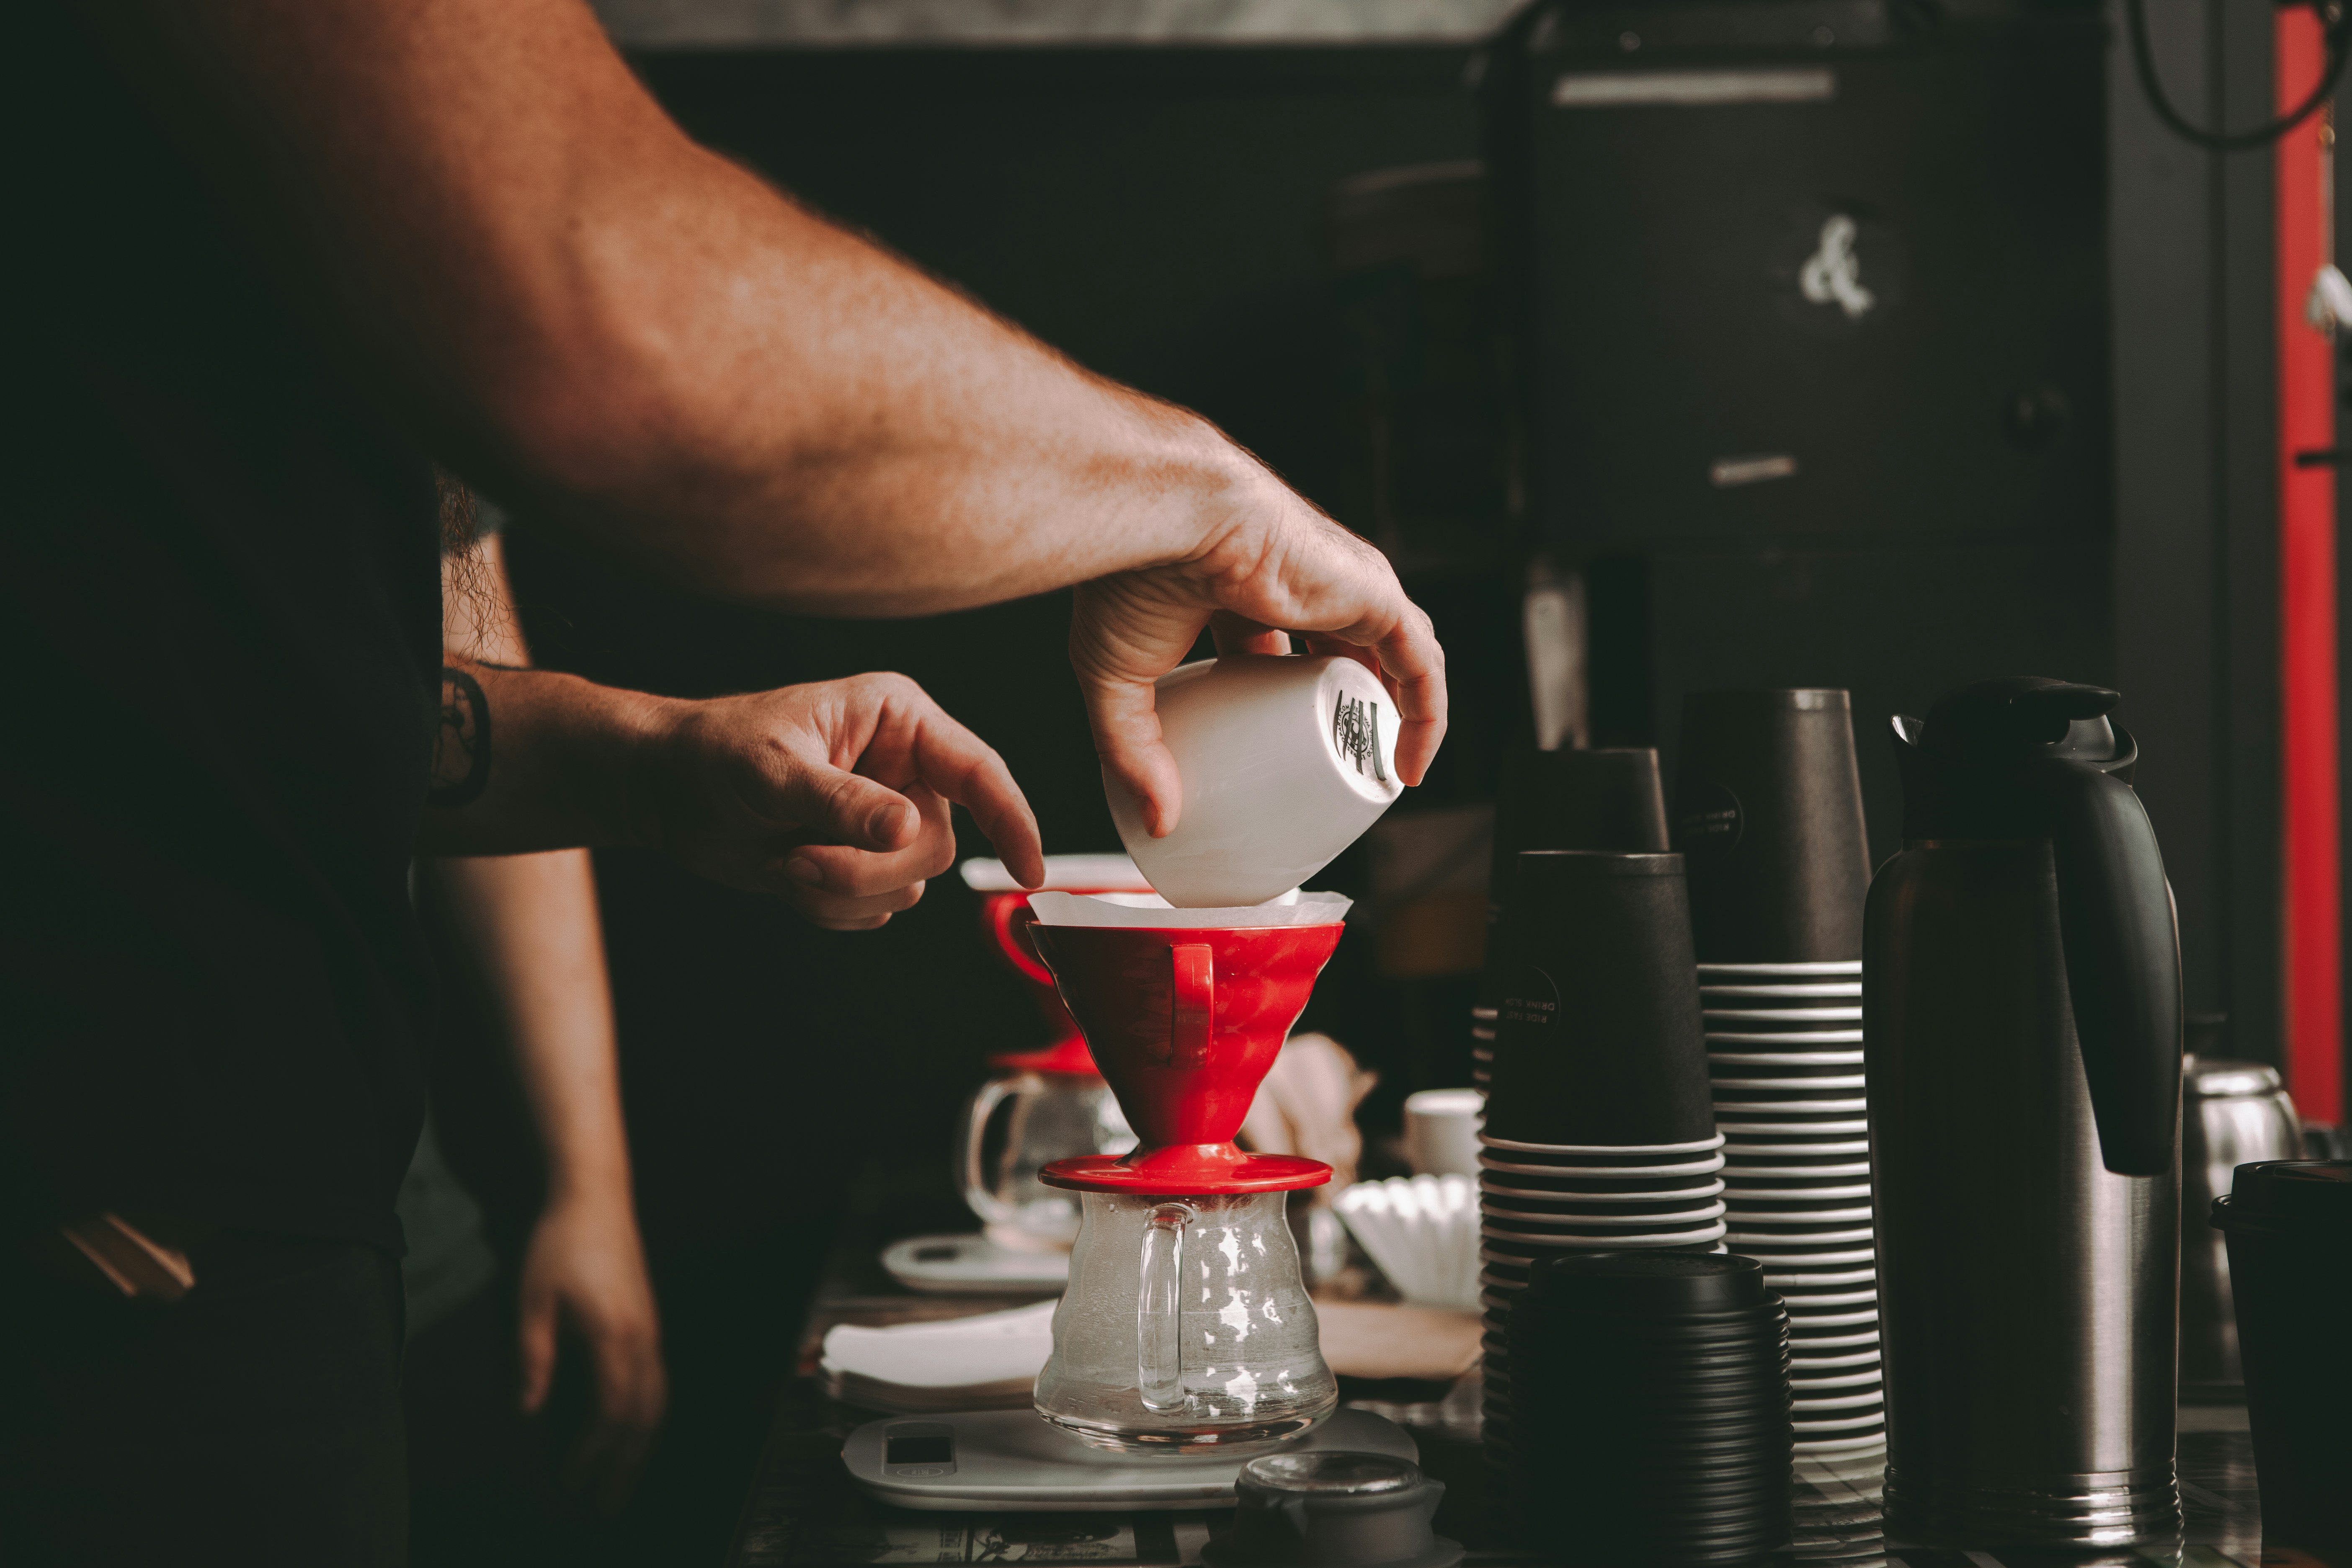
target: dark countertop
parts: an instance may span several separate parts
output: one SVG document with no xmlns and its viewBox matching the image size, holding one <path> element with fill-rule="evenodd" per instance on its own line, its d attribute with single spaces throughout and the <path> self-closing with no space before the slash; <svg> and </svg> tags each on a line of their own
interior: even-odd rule
<svg viewBox="0 0 2352 1568">
<path fill-rule="evenodd" d="M 1091 1515 L 923 1513 L 886 1507 L 859 1492 L 840 1465 L 839 1449 L 849 1430 L 874 1415 L 826 1399 L 812 1373 L 824 1331 L 836 1322 L 886 1323 L 1001 1309 L 1038 1298 L 919 1295 L 897 1289 L 877 1268 L 871 1230 L 851 1220 L 802 1332 L 802 1374 L 786 1386 L 728 1558 L 729 1568 L 914 1563 L 1074 1563 L 1195 1565 L 1216 1516 L 1188 1512 Z M 2180 1553 L 2115 1552 L 2091 1555 L 1909 1548 L 1885 1541 L 1879 1523 L 1879 1475 L 1873 1463 L 1799 1461 L 1794 1545 L 1775 1561 L 1851 1568 L 2071 1568 L 2163 1563 L 2187 1568 L 2262 1568 L 2257 1498 L 2242 1406 L 2184 1407 L 2179 1452 L 2187 1531 Z M 1552 1561 L 1557 1541 L 1525 1544 L 1494 1538 L 1494 1497 L 1479 1448 L 1435 1426 L 1414 1426 L 1425 1471 L 1448 1488 L 1435 1528 L 1471 1549 L 1467 1561 L 1483 1568 L 1530 1568 Z M 1352 1386 L 1343 1379 L 1342 1398 L 1369 1403 L 1385 1415 L 1435 1414 L 1427 1402 L 1400 1411 L 1393 1385 Z"/>
</svg>

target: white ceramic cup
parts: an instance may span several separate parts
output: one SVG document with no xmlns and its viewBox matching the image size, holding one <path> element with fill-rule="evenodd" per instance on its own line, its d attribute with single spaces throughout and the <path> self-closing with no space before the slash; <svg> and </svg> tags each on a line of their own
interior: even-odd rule
<svg viewBox="0 0 2352 1568">
<path fill-rule="evenodd" d="M 1405 1155 L 1414 1174 L 1476 1176 L 1481 1148 L 1477 1135 L 1483 1124 L 1486 1095 L 1475 1089 L 1442 1089 L 1419 1091 L 1408 1096 L 1403 1105 L 1403 1140 Z"/>
<path fill-rule="evenodd" d="M 1259 904 L 1300 885 L 1364 833 L 1402 794 L 1393 759 L 1398 717 L 1393 700 L 1372 672 L 1350 658 L 1240 655 L 1187 664 L 1159 679 L 1156 701 L 1163 739 L 1176 759 L 1183 792 L 1177 829 L 1162 839 L 1150 837 L 1135 798 L 1106 772 L 1106 795 L 1124 846 L 1154 889 L 1178 909 Z"/>
</svg>

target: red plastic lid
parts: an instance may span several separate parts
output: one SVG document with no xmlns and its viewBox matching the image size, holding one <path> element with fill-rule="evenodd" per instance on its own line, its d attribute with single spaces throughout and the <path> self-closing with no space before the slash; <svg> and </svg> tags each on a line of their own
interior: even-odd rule
<svg viewBox="0 0 2352 1568">
<path fill-rule="evenodd" d="M 999 1054 L 989 1058 L 989 1066 L 1001 1069 L 1075 1076 L 1097 1077 L 1101 1076 L 1083 1036 L 1073 1034 L 1041 1050 Z"/>
<path fill-rule="evenodd" d="M 1045 1184 L 1067 1190 L 1178 1195 L 1243 1193 L 1304 1189 L 1327 1184 L 1334 1172 L 1325 1163 L 1294 1155 L 1248 1153 L 1230 1143 L 1172 1145 L 1139 1151 L 1124 1157 L 1085 1155 L 1055 1160 L 1041 1170 L 1039 1178 Z"/>
</svg>

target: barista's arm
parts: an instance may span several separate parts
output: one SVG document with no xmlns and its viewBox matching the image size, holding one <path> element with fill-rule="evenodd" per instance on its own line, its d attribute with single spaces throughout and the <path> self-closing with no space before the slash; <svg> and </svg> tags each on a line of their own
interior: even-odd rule
<svg viewBox="0 0 2352 1568">
<path fill-rule="evenodd" d="M 616 1036 L 592 868 L 585 850 L 508 857 L 426 860 L 422 867 L 438 884 L 467 957 L 497 1014 L 545 1161 L 546 1197 L 527 1247 L 519 1285 L 521 1401 L 533 1411 L 545 1400 L 556 1359 L 559 1323 L 576 1332 L 591 1363 L 597 1419 L 582 1439 L 577 1463 L 604 1495 L 624 1496 L 665 1410 L 667 1392 L 656 1310 L 637 1226 L 618 1081 Z M 504 577 L 500 542 L 494 535 L 444 563 L 445 646 L 464 654 L 519 666 L 529 662 Z"/>
<path fill-rule="evenodd" d="M 442 715 L 420 850 L 434 854 L 499 855 L 572 846 L 635 845 L 663 849 L 692 869 L 731 885 L 785 897 L 817 922 L 845 930 L 877 927 L 919 898 L 925 881 L 953 863 L 950 803 L 965 805 L 1016 877 L 1034 887 L 1045 874 L 1035 819 L 1001 758 L 903 676 L 882 674 L 698 701 L 617 690 L 573 676 L 481 663 L 452 656 L 443 673 Z"/>
<path fill-rule="evenodd" d="M 1379 552 L 1330 521 L 1200 417 L 1095 376 L 856 234 L 821 218 L 685 136 L 640 87 L 581 0 L 151 0 L 84 8 L 369 385 L 379 388 L 426 445 L 551 526 L 709 593 L 822 614 L 901 615 L 939 611 L 1083 584 L 1071 648 L 1106 762 L 1173 825 L 1179 784 L 1152 711 L 1151 679 L 1174 666 L 1213 616 L 1227 646 L 1265 646 L 1265 628 L 1320 633 L 1377 659 L 1400 703 L 1399 773 L 1417 783 L 1444 729 L 1443 659 L 1428 624 Z M 518 716 L 583 702 L 552 690 L 507 700 Z"/>
</svg>

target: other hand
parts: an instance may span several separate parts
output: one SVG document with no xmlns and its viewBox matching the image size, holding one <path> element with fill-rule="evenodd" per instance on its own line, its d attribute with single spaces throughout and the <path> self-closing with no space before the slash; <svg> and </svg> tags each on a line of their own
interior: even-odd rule
<svg viewBox="0 0 2352 1568">
<path fill-rule="evenodd" d="M 661 744 L 650 790 L 661 845 L 690 868 L 730 885 L 784 897 L 817 924 L 838 930 L 873 929 L 919 900 L 927 879 L 944 873 L 955 861 L 950 804 L 967 806 L 1016 879 L 1032 887 L 1044 880 L 1042 846 L 1033 813 L 1000 756 L 945 712 L 913 680 L 897 674 L 866 674 L 845 679 L 678 705 Z"/>
<path fill-rule="evenodd" d="M 1161 738 L 1152 683 L 1181 662 L 1205 626 L 1213 631 L 1219 652 L 1291 652 L 1287 633 L 1303 633 L 1309 651 L 1356 657 L 1381 676 L 1402 716 L 1394 759 L 1403 783 L 1420 784 L 1445 733 L 1447 700 L 1443 655 L 1428 616 L 1406 596 L 1389 562 L 1375 547 L 1316 510 L 1255 461 L 1236 453 L 1245 465 L 1222 498 L 1222 519 L 1198 553 L 1172 563 L 1114 574 L 1078 586 L 1070 650 L 1105 767 L 1140 801 L 1144 820 L 1156 837 L 1173 830 L 1181 813 L 1181 786 L 1175 762 Z"/>
<path fill-rule="evenodd" d="M 567 1480 L 592 1492 L 601 1510 L 614 1512 L 625 1503 L 666 1411 L 667 1386 L 655 1301 L 635 1220 L 626 1200 L 553 1200 L 541 1215 L 527 1248 L 520 1282 L 520 1351 L 522 1409 L 535 1414 L 546 1401 L 556 1361 L 560 1329 L 569 1328 L 582 1341 L 588 1357 L 594 1392 L 594 1418 L 565 1465 Z"/>
</svg>

